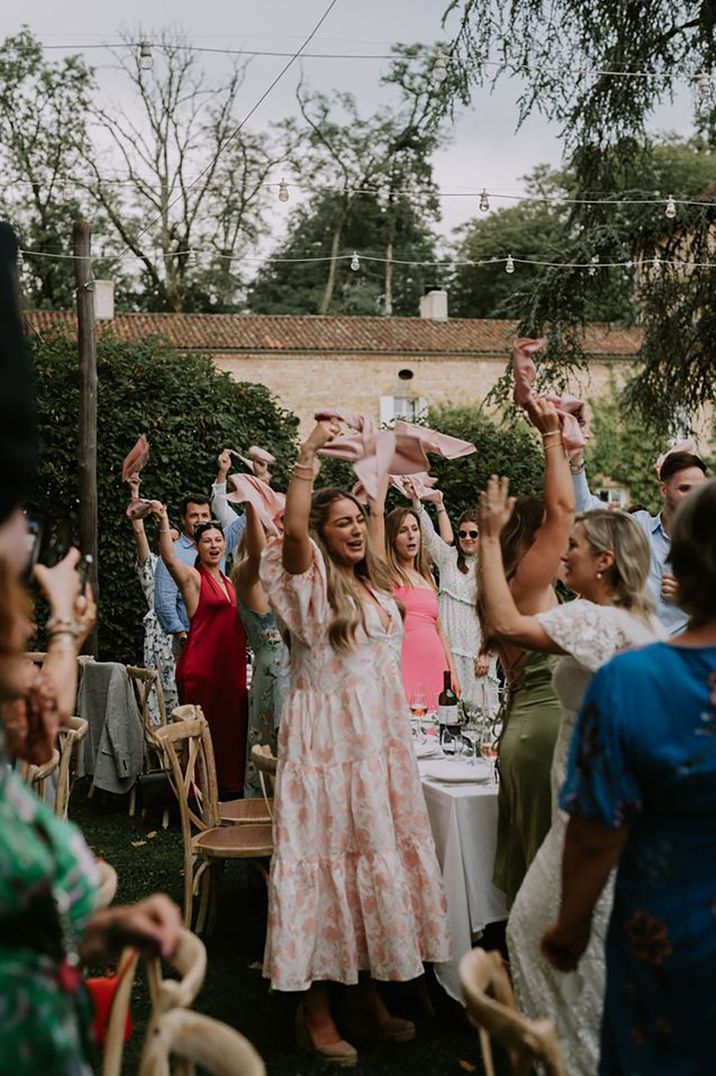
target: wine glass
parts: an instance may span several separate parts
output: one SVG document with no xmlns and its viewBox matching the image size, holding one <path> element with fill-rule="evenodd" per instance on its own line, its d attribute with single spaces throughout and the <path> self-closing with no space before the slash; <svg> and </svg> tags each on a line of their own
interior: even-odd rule
<svg viewBox="0 0 716 1076">
<path fill-rule="evenodd" d="M 422 731 L 422 720 L 427 713 L 427 696 L 424 682 L 415 682 L 412 686 L 409 703 L 412 718 L 411 723 L 413 734 L 419 736 Z"/>
<path fill-rule="evenodd" d="M 492 778 L 494 784 L 497 780 L 496 762 L 498 755 L 498 746 L 495 728 L 492 722 L 488 720 L 483 720 L 480 730 L 479 737 L 479 750 L 482 757 L 492 765 Z"/>
<path fill-rule="evenodd" d="M 479 753 L 480 723 L 482 716 L 482 712 L 480 708 L 470 704 L 462 703 L 465 720 L 462 730 L 462 738 L 469 745 L 471 753 L 469 759 L 470 765 L 476 765 Z"/>
</svg>

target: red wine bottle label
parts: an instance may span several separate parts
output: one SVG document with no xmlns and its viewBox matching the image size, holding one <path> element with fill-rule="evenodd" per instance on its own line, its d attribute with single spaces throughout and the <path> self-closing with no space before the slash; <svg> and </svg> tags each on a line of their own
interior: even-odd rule
<svg viewBox="0 0 716 1076">
<path fill-rule="evenodd" d="M 457 718 L 457 707 L 456 703 L 451 705 L 438 705 L 438 723 L 441 725 L 454 725 L 458 723 Z"/>
</svg>

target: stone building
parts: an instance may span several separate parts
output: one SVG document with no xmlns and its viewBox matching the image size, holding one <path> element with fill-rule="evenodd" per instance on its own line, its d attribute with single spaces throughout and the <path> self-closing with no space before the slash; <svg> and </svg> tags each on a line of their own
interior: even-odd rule
<svg viewBox="0 0 716 1076">
<path fill-rule="evenodd" d="M 163 313 L 117 313 L 111 322 L 97 323 L 98 334 L 109 332 L 128 342 L 158 336 L 180 352 L 200 352 L 211 357 L 217 368 L 228 371 L 235 380 L 263 383 L 282 405 L 297 414 L 305 431 L 315 410 L 337 405 L 387 423 L 396 417 L 418 418 L 429 406 L 442 404 L 479 405 L 505 369 L 516 324 L 511 321 L 446 318 L 442 293 L 431 293 L 424 302 L 421 317 L 250 315 Z M 600 396 L 607 388 L 611 373 L 618 378 L 633 361 L 640 343 L 640 332 L 593 324 L 586 330 L 587 371 L 575 377 L 570 389 L 575 395 Z M 40 334 L 59 329 L 75 336 L 76 322 L 73 311 L 36 311 L 25 314 L 29 332 Z"/>
</svg>

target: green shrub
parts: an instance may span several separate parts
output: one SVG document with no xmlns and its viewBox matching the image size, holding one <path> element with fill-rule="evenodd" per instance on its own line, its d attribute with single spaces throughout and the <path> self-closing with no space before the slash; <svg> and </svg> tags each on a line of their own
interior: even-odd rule
<svg viewBox="0 0 716 1076">
<path fill-rule="evenodd" d="M 184 492 L 209 490 L 216 473 L 216 458 L 222 447 L 248 448 L 251 443 L 269 447 L 280 460 L 275 472 L 280 486 L 295 455 L 296 417 L 280 408 L 264 386 L 233 382 L 227 373 L 216 370 L 208 357 L 174 352 L 155 338 L 133 345 L 110 337 L 98 342 L 98 425 L 99 587 L 100 592 L 99 647 L 103 660 L 139 661 L 142 651 L 142 617 L 147 610 L 134 568 L 134 544 L 130 523 L 125 514 L 129 489 L 120 479 L 122 461 L 140 434 L 145 432 L 150 442 L 150 460 L 142 475 L 142 495 L 165 501 L 172 519 L 178 521 L 178 503 Z M 31 509 L 40 513 L 56 528 L 77 514 L 79 383 L 76 343 L 57 337 L 33 338 L 32 347 L 37 389 L 41 460 Z M 147 530 L 152 542 L 155 527 L 150 520 Z"/>
</svg>

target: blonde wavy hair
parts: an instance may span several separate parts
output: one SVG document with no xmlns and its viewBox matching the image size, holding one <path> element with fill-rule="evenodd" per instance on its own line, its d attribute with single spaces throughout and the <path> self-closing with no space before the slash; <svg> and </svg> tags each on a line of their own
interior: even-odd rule
<svg viewBox="0 0 716 1076">
<path fill-rule="evenodd" d="M 646 588 L 651 559 L 649 546 L 644 532 L 630 514 L 619 511 L 597 509 L 576 516 L 575 524 L 581 524 L 590 549 L 595 556 L 610 551 L 614 557 L 614 562 L 606 574 L 607 581 L 611 587 L 614 605 L 626 609 L 648 623 L 654 611 L 654 605 Z"/>
<path fill-rule="evenodd" d="M 313 494 L 309 523 L 310 534 L 323 555 L 327 574 L 327 597 L 333 616 L 328 628 L 328 638 L 333 649 L 342 652 L 350 651 L 355 643 L 355 635 L 359 626 L 365 627 L 363 603 L 357 600 L 346 572 L 341 570 L 325 541 L 324 528 L 333 505 L 340 500 L 350 500 L 364 514 L 364 508 L 353 495 L 338 488 L 328 487 Z M 366 555 L 354 568 L 354 574 L 378 590 L 391 594 L 391 581 L 385 562 L 372 547 L 369 534 L 366 529 Z"/>
<path fill-rule="evenodd" d="M 408 507 L 397 507 L 386 516 L 385 525 L 386 560 L 393 587 L 412 587 L 412 583 L 405 570 L 401 566 L 396 555 L 395 546 L 395 540 L 406 517 L 413 516 L 418 524 L 419 536 L 419 549 L 414 561 L 414 570 L 429 583 L 433 590 L 437 589 L 432 571 L 432 563 L 423 543 L 419 517 L 413 509 Z"/>
</svg>

